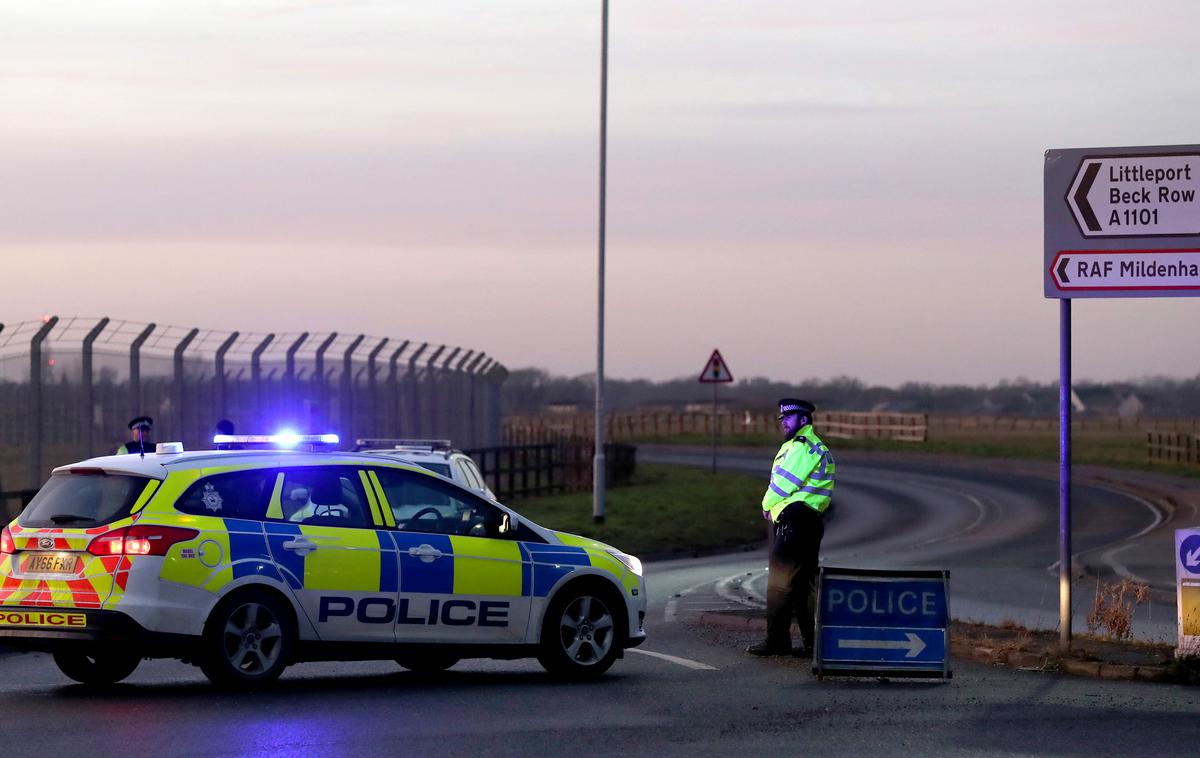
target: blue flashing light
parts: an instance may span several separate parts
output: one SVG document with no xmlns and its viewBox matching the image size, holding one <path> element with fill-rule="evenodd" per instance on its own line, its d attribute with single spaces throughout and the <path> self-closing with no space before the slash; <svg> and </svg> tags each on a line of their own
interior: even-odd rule
<svg viewBox="0 0 1200 758">
<path fill-rule="evenodd" d="M 215 434 L 212 439 L 213 445 L 270 445 L 286 448 L 293 448 L 304 444 L 315 445 L 338 445 L 341 438 L 336 434 L 302 435 L 290 430 L 285 430 L 278 433 L 269 435 Z"/>
<path fill-rule="evenodd" d="M 274 438 L 276 444 L 283 447 L 296 447 L 300 442 L 301 436 L 295 432 L 290 430 L 285 430 L 279 432 L 274 435 L 270 435 Z"/>
</svg>

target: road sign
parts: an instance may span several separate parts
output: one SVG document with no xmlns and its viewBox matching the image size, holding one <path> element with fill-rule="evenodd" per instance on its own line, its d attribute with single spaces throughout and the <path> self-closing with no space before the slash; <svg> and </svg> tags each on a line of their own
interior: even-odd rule
<svg viewBox="0 0 1200 758">
<path fill-rule="evenodd" d="M 1175 531 L 1177 595 L 1178 640 L 1176 652 L 1177 656 L 1200 654 L 1200 529 L 1185 529 Z"/>
<path fill-rule="evenodd" d="M 822 567 L 818 591 L 817 628 L 813 670 L 817 675 L 836 675 L 950 677 L 949 646 L 948 571 L 887 571 Z"/>
<path fill-rule="evenodd" d="M 1121 291 L 1132 292 L 1143 290 L 1161 291 L 1172 290 L 1200 290 L 1200 249 L 1181 249 L 1177 250 L 1148 250 L 1060 251 L 1052 262 L 1050 269 L 1056 287 L 1063 292 Z"/>
<path fill-rule="evenodd" d="M 714 349 L 699 378 L 699 383 L 725 383 L 732 382 L 733 379 L 723 358 L 718 350 Z"/>
<path fill-rule="evenodd" d="M 1079 165 L 1067 199 L 1081 233 L 1086 237 L 1194 236 L 1200 234 L 1200 207 L 1197 202 L 1200 191 L 1200 153 L 1165 153 L 1083 159 Z"/>
<path fill-rule="evenodd" d="M 1048 150 L 1045 156 L 1044 187 L 1044 295 L 1050 298 L 1171 297 L 1200 295 L 1200 247 L 1194 239 L 1200 235 L 1200 146 L 1182 146 Z"/>
</svg>

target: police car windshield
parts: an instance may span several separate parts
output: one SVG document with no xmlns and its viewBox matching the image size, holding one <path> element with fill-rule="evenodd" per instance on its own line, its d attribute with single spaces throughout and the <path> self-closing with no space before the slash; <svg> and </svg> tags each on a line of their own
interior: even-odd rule
<svg viewBox="0 0 1200 758">
<path fill-rule="evenodd" d="M 90 526 L 105 524 L 127 516 L 148 482 L 149 478 L 125 475 L 63 473 L 52 476 L 18 518 L 18 524 L 24 527 L 43 528 L 70 525 Z"/>
<path fill-rule="evenodd" d="M 451 477 L 451 469 L 449 464 L 436 463 L 430 462 L 417 461 L 416 464 L 433 472 L 446 477 Z"/>
</svg>

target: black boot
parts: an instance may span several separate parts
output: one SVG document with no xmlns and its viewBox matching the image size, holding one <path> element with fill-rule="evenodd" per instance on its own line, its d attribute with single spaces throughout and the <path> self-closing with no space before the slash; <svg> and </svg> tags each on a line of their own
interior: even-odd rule
<svg viewBox="0 0 1200 758">
<path fill-rule="evenodd" d="M 752 655 L 761 657 L 780 656 L 785 656 L 791 653 L 790 644 L 786 646 L 782 646 L 773 644 L 768 641 L 764 641 L 747 647 L 746 652 Z"/>
</svg>

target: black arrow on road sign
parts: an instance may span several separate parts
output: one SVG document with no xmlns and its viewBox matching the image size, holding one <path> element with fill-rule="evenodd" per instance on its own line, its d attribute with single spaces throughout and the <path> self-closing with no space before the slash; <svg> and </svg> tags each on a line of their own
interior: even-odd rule
<svg viewBox="0 0 1200 758">
<path fill-rule="evenodd" d="M 1063 257 L 1057 268 L 1057 272 L 1061 283 L 1069 283 L 1069 279 L 1066 272 L 1067 265 L 1070 259 L 1065 257 Z"/>
<path fill-rule="evenodd" d="M 1087 199 L 1088 194 L 1100 169 L 1101 165 L 1098 161 L 1088 165 L 1082 180 L 1073 198 L 1089 230 L 1095 232 L 1101 231 L 1101 227 Z"/>
</svg>

